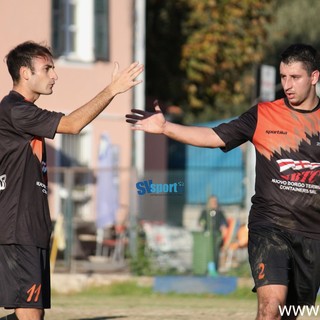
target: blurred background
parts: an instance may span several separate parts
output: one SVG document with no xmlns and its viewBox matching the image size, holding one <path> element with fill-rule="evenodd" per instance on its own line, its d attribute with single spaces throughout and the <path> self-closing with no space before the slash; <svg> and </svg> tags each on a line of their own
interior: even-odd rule
<svg viewBox="0 0 320 320">
<path fill-rule="evenodd" d="M 320 36 L 317 13 L 320 9 L 320 2 L 316 0 L 264 0 L 215 0 L 0 0 L 0 57 L 0 96 L 6 95 L 12 86 L 5 62 L 5 56 L 15 45 L 27 40 L 42 42 L 52 48 L 58 79 L 51 96 L 43 96 L 35 103 L 42 108 L 69 113 L 89 100 L 109 83 L 115 60 L 123 69 L 135 60 L 146 65 L 142 83 L 131 91 L 116 97 L 108 109 L 78 135 L 57 135 L 53 141 L 48 140 L 49 200 L 54 227 L 51 260 L 54 272 L 91 272 L 128 271 L 136 274 L 183 273 L 200 275 L 215 271 L 226 273 L 246 263 L 246 223 L 254 187 L 254 152 L 249 142 L 226 154 L 219 151 L 186 146 L 161 136 L 146 135 L 131 130 L 124 117 L 132 107 L 153 110 L 153 100 L 158 99 L 167 119 L 176 123 L 213 127 L 222 122 L 229 121 L 260 101 L 277 99 L 282 96 L 278 75 L 279 54 L 290 44 L 296 42 L 310 43 L 319 50 Z M 213 231 L 199 222 L 201 212 L 207 208 L 207 199 L 214 194 L 226 219 L 225 228 L 221 233 L 221 246 L 217 249 Z M 216 209 L 209 209 L 205 218 L 216 227 Z M 219 267 L 213 270 L 208 267 L 219 249 Z"/>
</svg>

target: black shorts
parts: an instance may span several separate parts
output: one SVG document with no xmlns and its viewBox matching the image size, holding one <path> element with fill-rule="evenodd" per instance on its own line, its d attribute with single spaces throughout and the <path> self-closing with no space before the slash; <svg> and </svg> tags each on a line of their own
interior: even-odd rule
<svg viewBox="0 0 320 320">
<path fill-rule="evenodd" d="M 248 248 L 250 265 L 255 284 L 255 289 L 265 285 L 274 284 L 286 285 L 288 289 L 287 304 L 296 305 L 314 305 L 317 295 L 320 283 L 320 240 L 311 239 L 299 234 L 295 234 L 279 229 L 261 227 L 249 232 L 249 239 Z"/>
<path fill-rule="evenodd" d="M 0 245 L 0 306 L 8 309 L 15 308 L 39 308 L 41 309 L 50 308 L 51 301 L 50 278 L 50 265 L 49 250 L 32 246 L 12 245 Z"/>
</svg>

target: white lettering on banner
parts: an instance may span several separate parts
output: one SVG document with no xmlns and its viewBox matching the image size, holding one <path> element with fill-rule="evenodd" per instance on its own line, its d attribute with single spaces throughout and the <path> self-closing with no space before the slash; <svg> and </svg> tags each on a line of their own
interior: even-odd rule
<svg viewBox="0 0 320 320">
<path fill-rule="evenodd" d="M 279 311 L 282 318 L 284 315 L 288 316 L 292 315 L 297 316 L 305 316 L 303 315 L 312 316 L 317 316 L 319 312 L 319 306 L 310 306 L 306 305 L 300 306 L 288 305 L 290 306 L 282 306 L 284 307 L 279 306 Z"/>
<path fill-rule="evenodd" d="M 38 181 L 37 180 L 36 185 L 42 188 L 42 192 L 46 194 L 47 194 L 47 186 L 43 183 Z"/>
<path fill-rule="evenodd" d="M 304 183 L 293 181 L 289 181 L 276 179 L 272 179 L 271 182 L 278 185 L 280 190 L 285 190 L 290 191 L 303 193 L 310 194 L 317 194 L 317 190 L 319 190 L 319 186 L 306 183 Z"/>
</svg>

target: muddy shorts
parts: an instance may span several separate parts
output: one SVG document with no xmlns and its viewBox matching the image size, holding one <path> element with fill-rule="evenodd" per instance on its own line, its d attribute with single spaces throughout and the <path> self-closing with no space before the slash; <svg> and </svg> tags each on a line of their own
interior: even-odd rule
<svg viewBox="0 0 320 320">
<path fill-rule="evenodd" d="M 10 245 L 0 245 L 0 306 L 8 309 L 15 308 L 42 308 L 40 309 L 50 308 L 50 271 L 49 250 L 32 246 Z"/>
<path fill-rule="evenodd" d="M 249 231 L 249 241 L 248 245 L 249 259 L 251 270 L 255 284 L 255 289 L 265 285 L 276 284 L 288 286 L 287 304 L 298 305 L 313 305 L 316 299 L 320 283 L 320 241 L 297 234 L 278 229 L 264 227 L 260 227 Z"/>
</svg>

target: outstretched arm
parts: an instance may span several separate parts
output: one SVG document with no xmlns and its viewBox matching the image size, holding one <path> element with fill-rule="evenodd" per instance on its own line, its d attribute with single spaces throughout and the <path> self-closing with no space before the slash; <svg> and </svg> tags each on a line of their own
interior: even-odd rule
<svg viewBox="0 0 320 320">
<path fill-rule="evenodd" d="M 148 133 L 163 134 L 168 137 L 182 143 L 188 144 L 200 147 L 209 147 L 213 148 L 220 147 L 224 147 L 225 143 L 220 138 L 212 129 L 207 127 L 187 126 L 173 123 L 166 120 L 157 102 L 155 105 L 155 112 L 148 112 L 136 109 L 131 109 L 132 113 L 126 115 L 126 122 L 133 124 L 132 130 L 140 130 Z"/>
<path fill-rule="evenodd" d="M 87 125 L 92 121 L 108 106 L 115 96 L 128 90 L 142 82 L 142 80 L 136 80 L 136 77 L 140 75 L 143 70 L 143 66 L 137 62 L 135 62 L 121 72 L 119 72 L 119 66 L 116 62 L 112 75 L 112 80 L 110 84 L 87 103 L 72 112 L 68 115 L 62 117 L 57 128 L 57 133 L 77 134 Z"/>
</svg>

